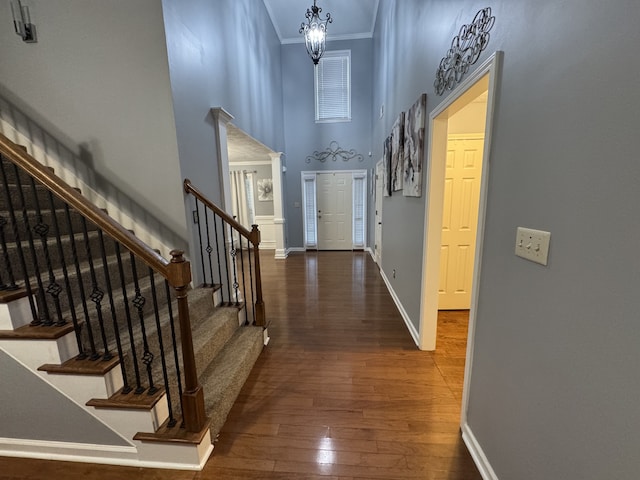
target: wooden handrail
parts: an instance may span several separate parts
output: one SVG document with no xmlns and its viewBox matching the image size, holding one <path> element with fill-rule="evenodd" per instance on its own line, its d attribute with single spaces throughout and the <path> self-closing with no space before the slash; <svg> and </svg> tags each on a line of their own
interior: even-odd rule
<svg viewBox="0 0 640 480">
<path fill-rule="evenodd" d="M 246 228 L 230 215 L 221 209 L 207 198 L 202 192 L 195 187 L 189 179 L 185 179 L 183 183 L 185 192 L 190 193 L 205 205 L 212 210 L 226 222 L 232 226 L 237 231 L 251 242 L 256 248 L 260 242 L 259 231 L 257 235 L 255 230 L 250 231 Z"/>
<path fill-rule="evenodd" d="M 237 231 L 248 240 L 252 243 L 254 251 L 255 283 L 255 291 L 256 295 L 255 302 L 255 324 L 262 327 L 266 326 L 265 308 L 264 305 L 261 278 L 259 244 L 261 239 L 260 232 L 257 225 L 252 225 L 252 230 L 250 231 L 208 199 L 193 185 L 189 179 L 185 179 L 183 183 L 185 192 L 192 195 L 219 216 L 232 228 Z"/>
<path fill-rule="evenodd" d="M 168 267 L 171 263 L 100 209 L 85 199 L 79 192 L 65 184 L 54 174 L 5 136 L 0 133 L 0 152 L 10 160 L 45 186 L 57 196 L 83 215 L 86 219 L 91 221 L 106 233 L 126 247 L 149 266 L 169 280 L 170 284 L 174 286 Z"/>
<path fill-rule="evenodd" d="M 164 277 L 174 289 L 178 305 L 178 315 L 181 334 L 180 340 L 183 354 L 183 369 L 185 376 L 185 386 L 183 394 L 183 418 L 186 431 L 199 432 L 208 427 L 208 422 L 205 413 L 203 390 L 198 380 L 192 339 L 187 292 L 192 279 L 190 262 L 186 261 L 181 250 L 173 250 L 171 262 L 167 260 L 143 242 L 72 188 L 65 183 L 4 135 L 0 134 L 0 153 L 31 176 L 113 239 L 121 244 L 155 271 Z"/>
</svg>

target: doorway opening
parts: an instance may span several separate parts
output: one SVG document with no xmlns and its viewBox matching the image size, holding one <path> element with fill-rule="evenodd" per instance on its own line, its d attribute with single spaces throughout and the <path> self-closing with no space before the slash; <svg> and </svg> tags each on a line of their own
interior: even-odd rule
<svg viewBox="0 0 640 480">
<path fill-rule="evenodd" d="M 426 179 L 427 205 L 425 211 L 425 231 L 423 255 L 420 325 L 420 348 L 424 350 L 436 350 L 437 323 L 442 287 L 452 273 L 457 279 L 451 284 L 462 293 L 456 301 L 464 297 L 462 305 L 468 305 L 469 314 L 465 371 L 462 399 L 462 419 L 466 418 L 466 408 L 468 400 L 468 385 L 471 369 L 475 320 L 475 309 L 478 295 L 489 168 L 492 124 L 498 73 L 502 56 L 501 52 L 496 52 L 464 80 L 429 116 L 429 127 L 430 137 Z M 468 166 L 474 172 L 470 181 L 461 173 L 455 186 L 453 177 L 447 178 L 448 165 L 453 168 L 455 152 L 452 143 L 458 140 L 472 140 L 473 146 L 460 146 L 462 171 Z M 455 131 L 461 123 L 458 115 L 475 109 L 484 113 L 484 131 L 468 132 Z M 451 230 L 454 225 L 462 233 L 470 233 L 473 241 L 462 239 L 453 240 L 443 233 L 443 228 Z M 467 202 L 454 207 L 453 197 L 456 192 L 459 197 L 467 197 Z M 452 221 L 452 209 L 458 210 L 457 224 Z M 460 308 L 453 303 L 448 307 L 442 301 L 443 308 Z M 452 133 L 460 133 L 463 137 L 457 137 Z"/>
</svg>

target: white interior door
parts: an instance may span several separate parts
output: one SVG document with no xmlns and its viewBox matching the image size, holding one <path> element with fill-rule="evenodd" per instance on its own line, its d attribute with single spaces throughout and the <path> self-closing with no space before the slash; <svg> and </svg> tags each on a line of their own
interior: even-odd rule
<svg viewBox="0 0 640 480">
<path fill-rule="evenodd" d="M 381 161 L 376 164 L 375 187 L 375 232 L 374 255 L 375 261 L 381 267 L 382 249 L 382 213 L 383 191 L 383 186 L 384 182 L 383 177 L 384 169 L 383 162 Z"/>
<path fill-rule="evenodd" d="M 448 140 L 442 228 L 438 308 L 442 310 L 470 309 L 471 293 L 475 255 L 475 246 L 481 179 L 482 170 L 483 138 L 456 138 L 452 136 Z"/>
<path fill-rule="evenodd" d="M 316 178 L 317 186 L 317 206 L 318 250 L 349 250 L 353 249 L 352 226 L 352 173 L 328 172 L 330 173 L 318 173 Z"/>
</svg>

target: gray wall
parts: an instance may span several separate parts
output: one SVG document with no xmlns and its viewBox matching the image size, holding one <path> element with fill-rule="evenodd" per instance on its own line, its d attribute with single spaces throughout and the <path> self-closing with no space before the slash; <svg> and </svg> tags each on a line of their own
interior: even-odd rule
<svg viewBox="0 0 640 480">
<path fill-rule="evenodd" d="M 499 479 L 628 479 L 637 477 L 640 428 L 637 399 L 640 395 L 637 366 L 640 362 L 637 286 L 640 280 L 638 205 L 640 198 L 640 164 L 635 143 L 639 126 L 640 100 L 637 93 L 640 64 L 629 60 L 629 49 L 640 43 L 640 10 L 635 0 L 619 0 L 603 3 L 574 0 L 533 2 L 498 0 L 491 5 L 497 19 L 485 57 L 494 50 L 504 50 L 504 63 L 497 105 L 491 154 L 487 214 L 468 415 L 469 424 Z M 443 99 L 434 95 L 433 82 L 436 68 L 462 23 L 468 23 L 485 2 L 465 1 L 381 0 L 375 39 L 374 109 L 384 102 L 390 115 L 374 125 L 374 143 L 377 153 L 396 113 L 406 108 L 423 91 L 427 92 L 429 112 Z M 419 271 L 410 268 L 421 255 L 424 201 L 393 197 L 384 203 L 383 269 L 398 268 L 401 273 L 393 286 L 415 321 L 420 293 Z M 550 263 L 546 268 L 513 256 L 516 226 L 525 226 L 551 231 Z"/>
<path fill-rule="evenodd" d="M 233 124 L 275 151 L 284 151 L 283 116 L 280 59 L 280 47 L 278 39 L 263 2 L 249 0 L 162 0 L 164 15 L 181 175 L 189 179 L 215 203 L 221 204 L 219 168 L 214 129 L 214 121 L 210 113 L 211 107 L 222 107 L 234 117 Z M 197 228 L 192 223 L 190 235 L 192 252 L 196 249 Z M 195 209 L 190 201 L 183 207 L 190 218 L 190 210 Z M 192 270 L 197 282 L 200 269 L 196 264 Z M 197 257 L 191 260 L 198 263 Z"/>
<path fill-rule="evenodd" d="M 2 401 L 0 403 L 0 437 L 16 439 L 68 442 L 87 444 L 122 446 L 131 445 L 78 405 L 63 395 L 37 375 L 19 363 L 4 351 L 0 349 L 0 376 L 3 387 Z"/>
<path fill-rule="evenodd" d="M 164 219 L 170 230 L 185 238 L 185 218 L 179 174 L 168 65 L 160 0 L 113 0 L 107 1 L 33 0 L 28 3 L 38 34 L 38 43 L 26 44 L 13 32 L 9 2 L 0 2 L 0 15 L 6 26 L 0 29 L 0 93 L 18 106 L 30 117 L 76 152 L 83 146 L 82 158 L 89 170 L 95 170 L 107 194 L 123 195 L 125 202 L 147 211 L 154 217 Z"/>
<path fill-rule="evenodd" d="M 377 159 L 368 155 L 372 148 L 371 114 L 372 80 L 371 72 L 373 53 L 371 39 L 360 40 L 327 42 L 327 51 L 351 49 L 351 71 L 352 121 L 336 123 L 315 123 L 314 94 L 314 68 L 303 44 L 290 44 L 282 46 L 282 74 L 284 98 L 284 120 L 286 147 L 286 172 L 283 176 L 287 217 L 288 247 L 303 247 L 303 209 L 293 205 L 297 202 L 302 206 L 301 179 L 301 170 L 356 170 L 364 169 L 369 170 L 369 188 L 371 184 L 371 171 Z M 354 149 L 363 155 L 363 162 L 353 160 L 346 162 L 339 160 L 335 162 L 329 160 L 324 163 L 314 160 L 307 164 L 304 160 L 315 151 L 325 150 L 334 139 L 341 147 L 348 150 Z M 373 236 L 372 232 L 368 236 L 368 243 L 373 244 Z M 369 196 L 372 189 L 368 188 Z M 368 202 L 372 205 L 370 196 Z"/>
</svg>

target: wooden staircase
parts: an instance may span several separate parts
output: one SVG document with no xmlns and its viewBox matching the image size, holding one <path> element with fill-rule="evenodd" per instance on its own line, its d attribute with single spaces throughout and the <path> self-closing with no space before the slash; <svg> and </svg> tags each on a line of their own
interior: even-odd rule
<svg viewBox="0 0 640 480">
<path fill-rule="evenodd" d="M 79 412 L 76 421 L 94 430 L 107 429 L 119 441 L 86 443 L 74 439 L 73 432 L 43 432 L 42 438 L 0 438 L 0 454 L 38 458 L 46 450 L 48 458 L 171 468 L 200 469 L 212 451 L 212 444 L 267 338 L 261 294 L 256 304 L 246 305 L 237 282 L 244 281 L 246 266 L 236 261 L 238 251 L 243 255 L 243 246 L 232 243 L 231 256 L 225 255 L 229 243 L 223 239 L 224 262 L 232 262 L 233 273 L 219 276 L 233 282 L 233 295 L 224 296 L 225 285 L 212 282 L 192 289 L 189 265 L 180 251 L 172 251 L 172 260 L 166 260 L 86 200 L 4 136 L 0 137 L 0 360 L 11 363 L 11 370 L 37 384 L 66 408 Z M 256 282 L 260 282 L 258 249 L 247 242 L 247 254 L 255 256 Z"/>
</svg>

